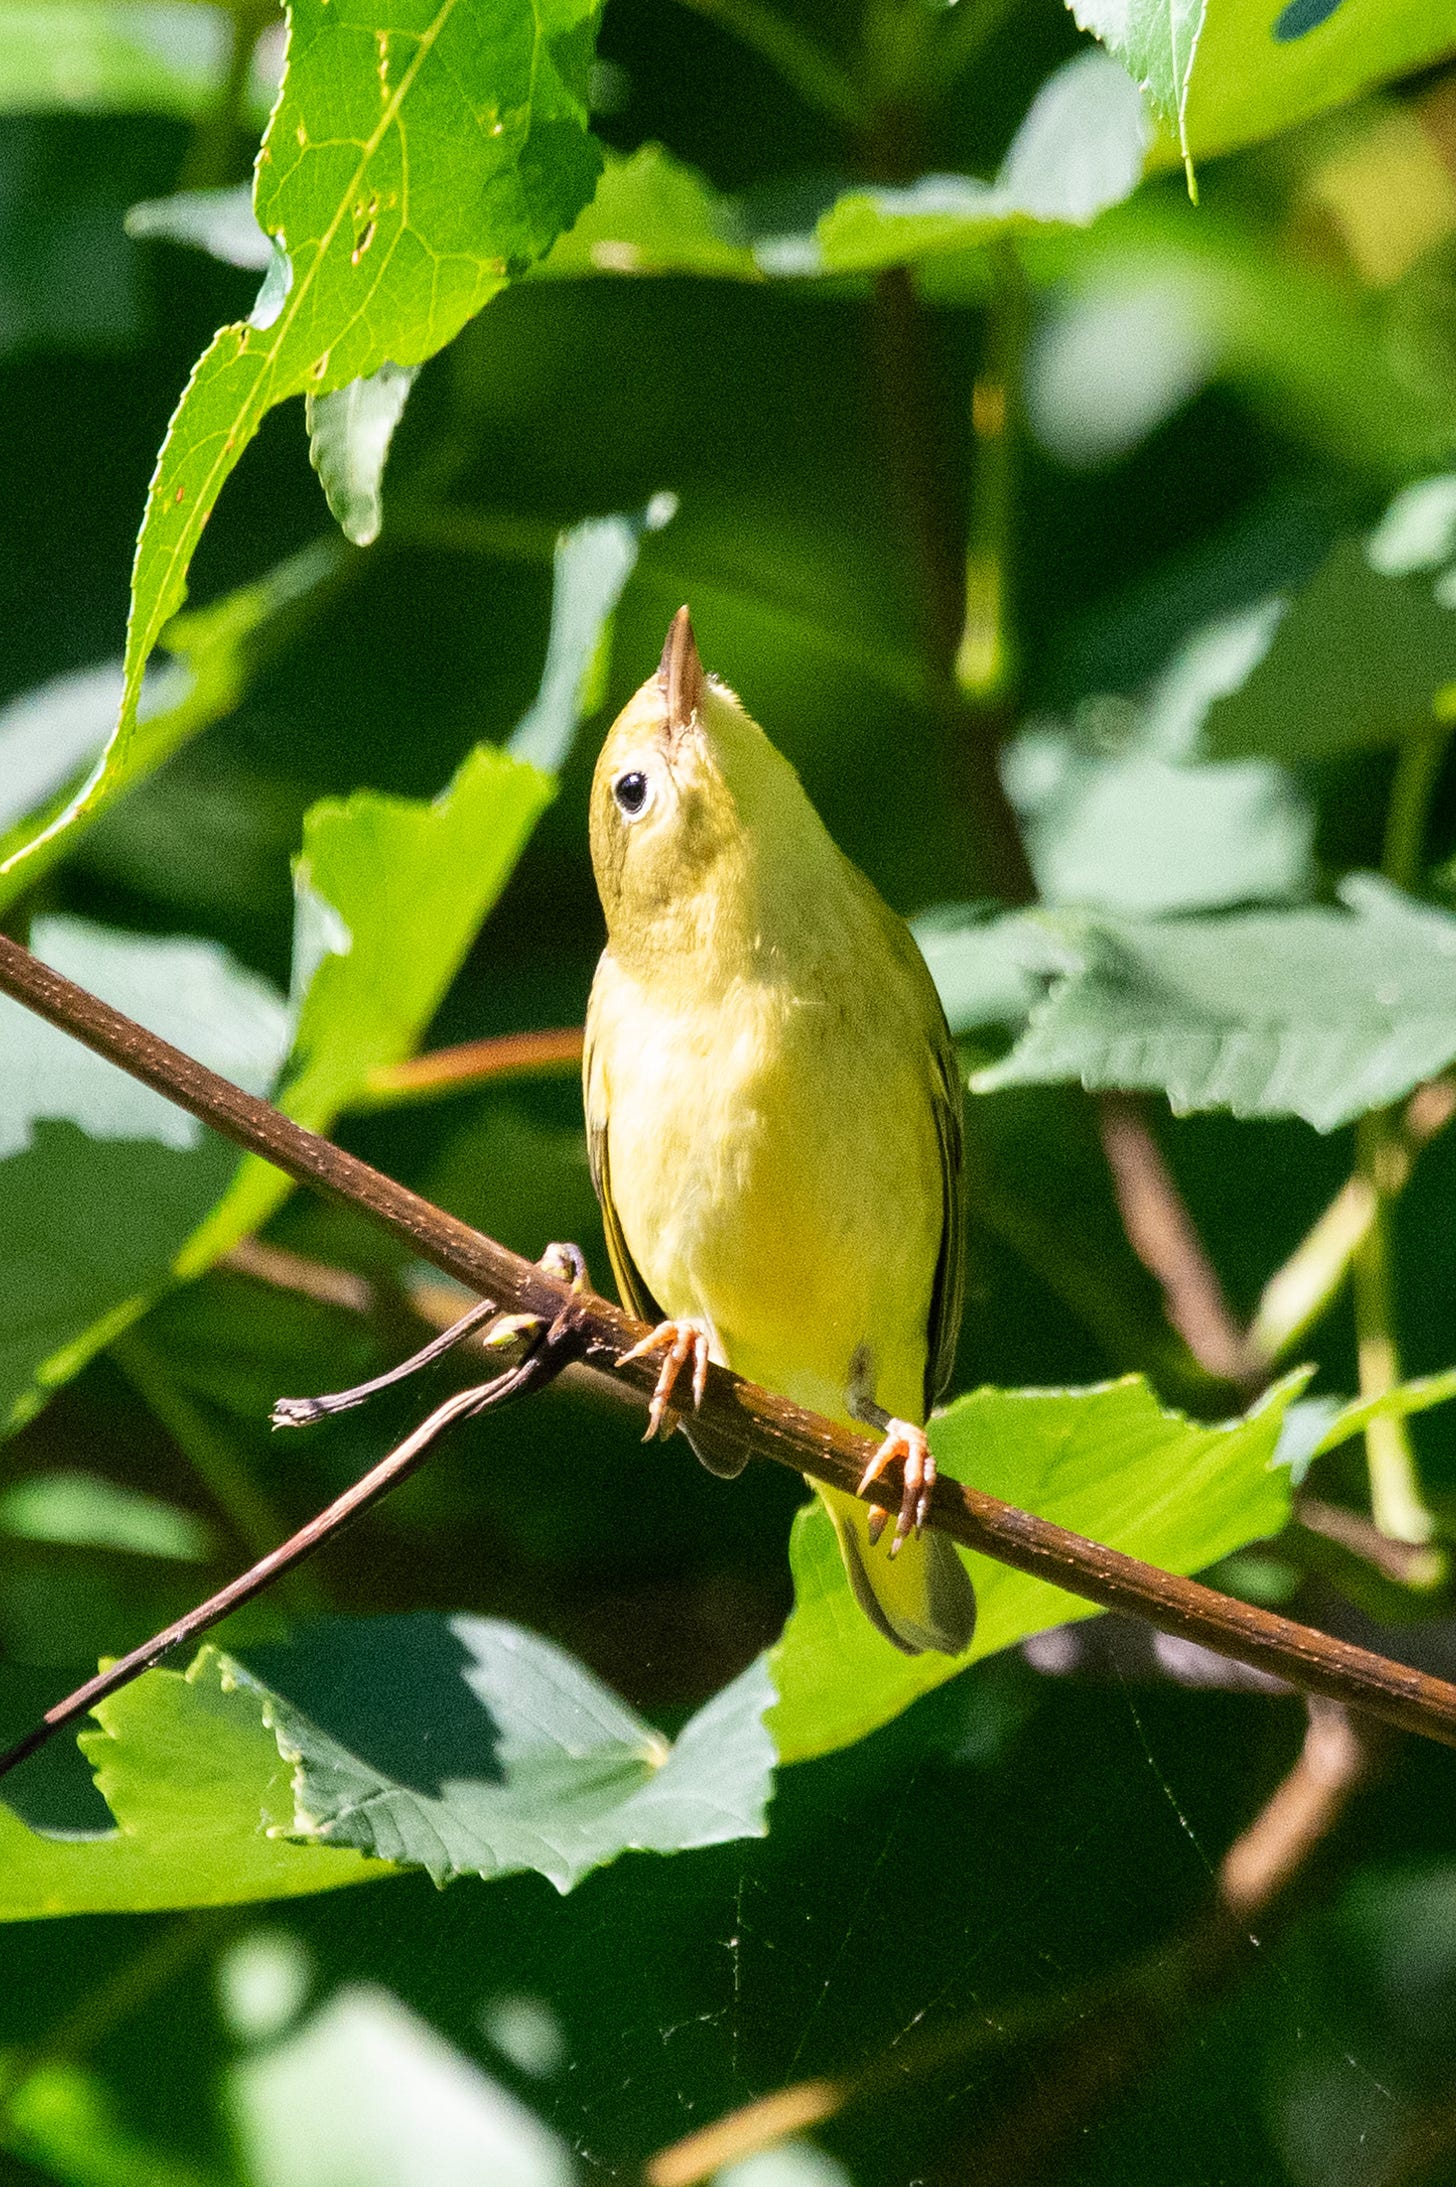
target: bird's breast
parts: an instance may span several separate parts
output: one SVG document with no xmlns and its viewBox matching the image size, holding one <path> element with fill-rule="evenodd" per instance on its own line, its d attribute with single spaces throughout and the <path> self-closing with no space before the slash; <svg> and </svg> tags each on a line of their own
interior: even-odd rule
<svg viewBox="0 0 1456 2187">
<path fill-rule="evenodd" d="M 869 1338 L 885 1364 L 878 1394 L 893 1409 L 915 1412 L 922 1401 L 928 1307 L 944 1217 L 939 1153 L 923 1068 L 923 1043 L 884 1023 L 862 995 L 831 1001 L 764 981 L 663 1009 L 638 993 L 627 1007 L 605 1009 L 593 1033 L 602 1053 L 612 1193 L 627 1248 L 665 1313 L 706 1319 L 724 1363 L 806 1402 L 826 1405 L 843 1394 L 853 1352 Z"/>
</svg>

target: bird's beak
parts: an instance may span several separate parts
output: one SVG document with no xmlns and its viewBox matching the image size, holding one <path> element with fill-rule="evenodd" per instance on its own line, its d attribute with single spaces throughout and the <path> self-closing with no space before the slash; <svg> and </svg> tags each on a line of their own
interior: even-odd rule
<svg viewBox="0 0 1456 2187">
<path fill-rule="evenodd" d="M 670 745 L 689 727 L 699 712 L 705 688 L 706 677 L 696 645 L 688 608 L 685 604 L 675 616 L 669 629 L 658 672 L 658 682 L 666 701 L 668 741 Z"/>
</svg>

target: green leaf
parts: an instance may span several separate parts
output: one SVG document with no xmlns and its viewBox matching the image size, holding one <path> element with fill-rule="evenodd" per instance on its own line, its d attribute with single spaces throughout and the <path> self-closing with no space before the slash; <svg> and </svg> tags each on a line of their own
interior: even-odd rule
<svg viewBox="0 0 1456 2187">
<path fill-rule="evenodd" d="M 548 776 L 493 747 L 481 744 L 468 755 L 445 792 L 431 804 L 360 791 L 346 801 L 324 800 L 306 815 L 303 848 L 295 872 L 298 912 L 294 964 L 295 994 L 302 998 L 290 1067 L 277 1101 L 284 1111 L 313 1130 L 325 1131 L 379 1068 L 412 1053 L 555 789 Z M 246 1159 L 230 1192 L 179 1258 L 178 1273 L 195 1274 L 266 1219 L 291 1190 L 288 1178 L 256 1157 Z"/>
<path fill-rule="evenodd" d="M 718 197 L 702 175 L 657 144 L 646 144 L 627 157 L 608 152 L 596 193 L 574 224 L 533 271 L 536 277 L 576 277 L 595 274 L 692 274 L 753 281 L 764 277 L 751 248 L 736 232 L 739 225 L 732 204 Z"/>
<path fill-rule="evenodd" d="M 1040 939 L 1049 988 L 1009 1056 L 975 1075 L 973 1090 L 1077 1080 L 1088 1088 L 1163 1091 L 1177 1113 L 1220 1108 L 1242 1117 L 1298 1116 L 1325 1132 L 1399 1099 L 1456 1058 L 1456 918 L 1415 902 L 1373 875 L 1349 877 L 1340 891 L 1344 909 L 1314 908 L 1139 923 L 1023 914 L 1020 930 L 1030 955 Z"/>
<path fill-rule="evenodd" d="M 1343 103 L 1377 84 L 1410 73 L 1449 52 L 1452 41 L 1451 17 L 1439 0 L 1396 0 L 1386 6 L 1363 6 L 1340 0 L 1171 0 L 1068 0 L 1078 24 L 1104 41 L 1148 93 L 1170 136 L 1159 156 L 1198 159 L 1262 140 Z"/>
<path fill-rule="evenodd" d="M 247 2179 L 258 2187 L 397 2187 L 423 2176 L 440 2187 L 570 2187 L 579 2176 L 568 2146 L 521 2101 L 385 1990 L 352 1984 L 337 1991 L 301 2029 L 234 2067 L 229 2094 L 247 2159 Z"/>
<path fill-rule="evenodd" d="M 116 1827 L 82 1842 L 69 1834 L 43 1835 L 28 1828 L 11 1809 L 9 1780 L 0 1807 L 0 1920 L 25 1920 L 85 1912 L 129 1912 L 228 1904 L 318 1892 L 391 1872 L 353 1851 L 289 1842 L 293 1810 L 290 1769 L 266 1720 L 265 1701 L 212 1647 L 204 1648 L 186 1673 L 155 1669 L 96 1708 L 101 1729 L 80 1735 Z M 33 1760 L 15 1774 L 17 1805 Z"/>
<path fill-rule="evenodd" d="M 1206 748 L 1220 757 L 1257 752 L 1298 760 L 1390 744 L 1431 725 L 1434 717 L 1456 718 L 1456 609 L 1426 573 L 1386 574 L 1373 560 L 1379 545 L 1350 538 L 1340 542 L 1306 588 L 1268 616 L 1268 644 L 1241 686 L 1213 703 L 1203 732 Z M 1400 572 L 1409 566 L 1387 556 L 1387 569 Z"/>
<path fill-rule="evenodd" d="M 390 445 L 418 370 L 385 363 L 372 373 L 334 391 L 305 397 L 311 462 L 318 473 L 329 506 L 347 539 L 357 547 L 366 547 L 378 537 L 382 520 L 381 482 Z"/>
<path fill-rule="evenodd" d="M 1022 124 L 993 183 L 956 175 L 928 176 L 906 188 L 846 193 L 818 222 L 818 267 L 791 267 L 782 250 L 760 252 L 760 262 L 782 271 L 864 272 L 985 244 L 998 235 L 1056 225 L 1087 226 L 1103 210 L 1127 197 L 1140 179 L 1148 135 L 1141 99 L 1122 67 L 1091 51 L 1064 65 L 1042 88 Z"/>
<path fill-rule="evenodd" d="M 1063 732 L 1050 727 L 1026 732 L 1006 750 L 1002 769 L 1008 792 L 1022 819 L 1025 841 L 1041 894 L 1050 903 L 1091 907 L 1136 916 L 1204 909 L 1303 895 L 1312 883 L 1313 814 L 1283 769 L 1261 761 L 1215 766 L 1174 765 L 1154 751 L 1134 749 L 1119 755 L 1088 752 Z"/>
<path fill-rule="evenodd" d="M 0 1046 L 7 1067 L 0 1077 L 0 1425 L 21 1423 L 113 1333 L 117 1312 L 131 1319 L 145 1295 L 165 1283 L 174 1254 L 226 1184 L 236 1162 L 232 1151 L 181 1110 L 22 1007 L 0 999 Z M 287 1046 L 287 1020 L 282 1000 L 212 943 L 120 936 L 67 919 L 37 921 L 31 944 L 44 960 L 254 1093 L 265 1093 Z"/>
<path fill-rule="evenodd" d="M 198 1515 L 146 1493 L 96 1475 L 67 1471 L 28 1476 L 0 1493 L 0 1532 L 22 1539 L 119 1549 L 142 1555 L 187 1562 L 204 1561 L 216 1548 L 212 1529 Z"/>
<path fill-rule="evenodd" d="M 269 410 L 295 393 L 327 394 L 392 364 L 412 368 L 433 354 L 519 270 L 544 253 L 588 201 L 601 164 L 586 127 L 586 82 L 598 11 L 593 0 L 514 0 L 502 7 L 485 0 L 294 0 L 285 80 L 259 156 L 255 196 L 257 219 L 274 241 L 275 258 L 250 321 L 222 329 L 199 361 L 167 432 L 138 540 L 118 736 L 123 754 L 133 735 L 143 669 L 168 620 L 183 603 L 188 566 L 223 484 Z"/>
<path fill-rule="evenodd" d="M 91 1809 L 81 1804 L 89 1835 L 79 1843 L 50 1792 L 46 1835 L 21 1823 L 34 1763 L 24 1763 L 0 1812 L 0 1920 L 73 1912 L 213 1905 L 317 1891 L 388 1874 L 397 1863 L 424 1867 L 436 1881 L 536 1870 L 564 1891 L 626 1850 L 670 1852 L 763 1833 L 776 1753 L 762 1720 L 773 1695 L 764 1666 L 756 1662 L 667 1741 L 560 1648 L 501 1621 L 424 1614 L 318 1623 L 289 1645 L 227 1654 L 205 1645 L 187 1672 L 151 1671 L 95 1710 L 103 1729 L 80 1737 L 116 1827 L 97 1835 Z"/>
<path fill-rule="evenodd" d="M 564 1891 L 627 1848 L 667 1852 L 763 1833 L 775 1752 L 761 1720 L 773 1693 L 758 1662 L 696 1714 L 671 1744 L 558 1647 L 515 1626 L 476 1617 L 422 1615 L 322 1623 L 292 1648 L 246 1650 L 238 1676 L 260 1694 L 282 1749 L 296 1765 L 294 1830 L 306 1837 L 427 1869 L 436 1882 L 535 1869 Z"/>
<path fill-rule="evenodd" d="M 250 682 L 290 626 L 290 612 L 316 603 L 348 566 L 348 550 L 328 537 L 294 555 L 260 579 L 203 608 L 175 617 L 163 641 L 171 662 L 148 677 L 134 726 L 126 735 L 114 724 L 124 678 L 119 664 L 64 677 L 15 702 L 0 715 L 0 759 L 7 782 L 0 799 L 0 909 L 40 878 L 114 799 L 155 771 L 172 753 L 237 706 Z"/>
<path fill-rule="evenodd" d="M 1198 1572 L 1252 1540 L 1277 1532 L 1289 1516 L 1289 1477 L 1270 1469 L 1284 1408 L 1306 1379 L 1298 1375 L 1277 1386 L 1242 1420 L 1206 1427 L 1162 1407 L 1140 1376 L 1085 1390 L 979 1390 L 955 1401 L 931 1423 L 931 1438 L 940 1470 L 1078 1533 L 1176 1573 Z M 964 1552 L 979 1597 L 977 1631 L 968 1658 L 904 1657 L 869 1626 L 849 1592 L 830 1522 L 817 1499 L 795 1519 L 791 1548 L 796 1602 L 784 1635 L 767 1660 L 779 1700 L 768 1720 L 783 1761 L 807 1759 L 860 1739 L 965 1666 L 1050 1627 L 1096 1614 L 1094 1606 L 1049 1584 Z"/>
<path fill-rule="evenodd" d="M 131 0 L 89 0 L 81 7 L 64 0 L 6 0 L 0 44 L 0 113 L 43 112 L 149 112 L 192 120 L 213 104 L 226 72 L 229 34 L 223 9 L 189 4 L 131 4 Z"/>
<path fill-rule="evenodd" d="M 564 766 L 580 722 L 603 703 L 609 666 L 613 617 L 624 587 L 636 564 L 644 537 L 665 528 L 677 511 L 677 497 L 665 491 L 656 495 L 641 511 L 589 520 L 562 533 L 556 542 L 551 622 L 545 664 L 538 696 L 511 736 L 508 748 L 514 757 L 555 774 Z"/>
</svg>

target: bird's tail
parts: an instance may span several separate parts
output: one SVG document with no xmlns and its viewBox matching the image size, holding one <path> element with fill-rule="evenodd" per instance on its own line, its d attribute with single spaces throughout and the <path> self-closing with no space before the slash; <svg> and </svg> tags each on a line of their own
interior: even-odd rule
<svg viewBox="0 0 1456 2187">
<path fill-rule="evenodd" d="M 875 1547 L 867 1530 L 872 1508 L 850 1494 L 815 1483 L 833 1522 L 852 1591 L 863 1611 L 883 1637 L 907 1654 L 933 1650 L 956 1656 L 969 1647 L 976 1621 L 975 1595 L 969 1575 L 950 1538 L 932 1531 L 906 1540 L 893 1560 L 888 1555 L 889 1530 Z"/>
</svg>

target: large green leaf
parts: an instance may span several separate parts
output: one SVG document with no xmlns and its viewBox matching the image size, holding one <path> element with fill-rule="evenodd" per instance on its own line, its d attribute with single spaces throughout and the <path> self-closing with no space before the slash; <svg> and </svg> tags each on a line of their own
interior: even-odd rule
<svg viewBox="0 0 1456 2187">
<path fill-rule="evenodd" d="M 707 1704 L 670 1743 L 559 1648 L 516 1626 L 477 1617 L 420 1615 L 320 1624 L 292 1648 L 247 1650 L 237 1675 L 256 1686 L 282 1750 L 296 1764 L 294 1829 L 318 1841 L 425 1868 L 439 1884 L 464 1873 L 486 1876 L 535 1869 L 564 1891 L 624 1849 L 671 1851 L 762 1833 L 775 1756 L 762 1720 L 773 1693 L 759 1663 Z"/>
<path fill-rule="evenodd" d="M 1289 1477 L 1271 1466 L 1283 1412 L 1304 1377 L 1282 1383 L 1241 1420 L 1206 1427 L 1162 1407 L 1140 1376 L 1085 1390 L 979 1390 L 954 1402 L 932 1423 L 931 1439 L 941 1470 L 1081 1534 L 1177 1573 L 1195 1573 L 1249 1541 L 1277 1532 L 1289 1514 Z M 964 1666 L 1053 1626 L 1095 1614 L 1094 1606 L 1049 1584 L 967 1553 L 978 1597 L 978 1628 L 968 1657 L 904 1656 L 870 1628 L 849 1591 L 830 1522 L 816 1498 L 795 1520 L 791 1548 L 796 1606 L 768 1663 L 779 1698 L 767 1721 L 785 1761 L 824 1753 L 862 1737 Z"/>
<path fill-rule="evenodd" d="M 1401 566 L 1380 568 L 1374 545 L 1353 538 L 1342 540 L 1306 587 L 1267 616 L 1268 646 L 1239 687 L 1214 702 L 1204 727 L 1205 745 L 1219 756 L 1258 752 L 1302 760 L 1395 742 L 1440 718 L 1456 719 L 1456 610 L 1427 572 Z"/>
<path fill-rule="evenodd" d="M 79 834 L 120 795 L 152 773 L 178 748 L 236 707 L 254 675 L 289 628 L 291 612 L 317 601 L 348 567 L 348 551 L 335 538 L 323 538 L 262 577 L 204 608 L 176 616 L 163 641 L 170 663 L 148 677 L 134 724 L 126 734 L 115 723 L 124 682 L 121 663 L 69 676 L 27 695 L 0 714 L 0 907 L 11 901 L 72 847 Z"/>
<path fill-rule="evenodd" d="M 225 1186 L 236 1160 L 230 1149 L 179 1109 L 14 1002 L 0 1002 L 0 1427 L 28 1419 L 54 1385 L 70 1377 L 111 1333 L 116 1312 L 165 1284 L 177 1249 Z M 59 918 L 36 922 L 31 944 L 43 959 L 252 1092 L 266 1093 L 286 1049 L 289 1027 L 282 999 L 255 976 L 242 972 L 215 943 L 124 936 Z"/>
<path fill-rule="evenodd" d="M 1204 157 L 1268 137 L 1342 103 L 1373 85 L 1415 71 L 1456 46 L 1450 13 L 1441 0 L 1069 0 L 1077 22 L 1106 42 L 1148 92 L 1167 126 L 1171 144 L 1182 157 Z"/>
<path fill-rule="evenodd" d="M 123 752 L 132 735 L 144 667 L 168 620 L 183 601 L 190 560 L 223 485 L 270 408 L 297 393 L 327 394 L 390 365 L 417 366 L 443 346 L 512 276 L 546 251 L 591 195 L 600 162 L 586 127 L 585 91 L 597 16 L 595 0 L 395 0 L 294 0 L 285 81 L 259 156 L 255 197 L 258 220 L 275 241 L 275 256 L 251 320 L 222 329 L 198 363 L 169 428 L 153 480 L 136 553 L 119 733 Z"/>
<path fill-rule="evenodd" d="M 246 1650 L 240 1659 L 205 1645 L 187 1672 L 152 1671 L 96 1709 L 103 1729 L 80 1738 L 116 1827 L 107 1829 L 88 1785 L 29 1782 L 40 1760 L 23 1764 L 0 1807 L 0 1920 L 55 1913 L 210 1905 L 312 1892 L 389 1873 L 396 1864 L 424 1867 L 436 1880 L 536 1870 L 564 1891 L 627 1849 L 667 1852 L 763 1833 L 776 1753 L 762 1720 L 773 1693 L 762 1664 L 754 1664 L 669 1741 L 554 1645 L 502 1621 L 422 1614 L 317 1624 L 288 1646 Z"/>
<path fill-rule="evenodd" d="M 483 744 L 470 752 L 445 792 L 431 803 L 360 792 L 345 801 L 325 800 L 308 812 L 296 875 L 298 907 L 294 978 L 301 1005 L 289 1072 L 277 1100 L 287 1113 L 314 1130 L 325 1130 L 379 1068 L 413 1051 L 554 791 L 552 781 L 528 763 Z M 254 1156 L 246 1159 L 228 1196 L 181 1255 L 178 1272 L 194 1275 L 265 1220 L 292 1188 L 285 1176 Z"/>
<path fill-rule="evenodd" d="M 1456 920 L 1369 875 L 1349 877 L 1341 891 L 1344 909 L 1315 907 L 1204 918 L 1138 922 L 1023 914 L 1018 927 L 1027 966 L 1038 962 L 1050 984 L 1010 1055 L 975 1076 L 975 1090 L 1072 1080 L 1092 1089 L 1143 1089 L 1165 1093 L 1176 1112 L 1223 1108 L 1240 1117 L 1298 1116 L 1325 1132 L 1399 1099 L 1456 1059 Z M 979 958 L 987 946 L 983 929 L 970 927 L 966 946 Z"/>
</svg>

